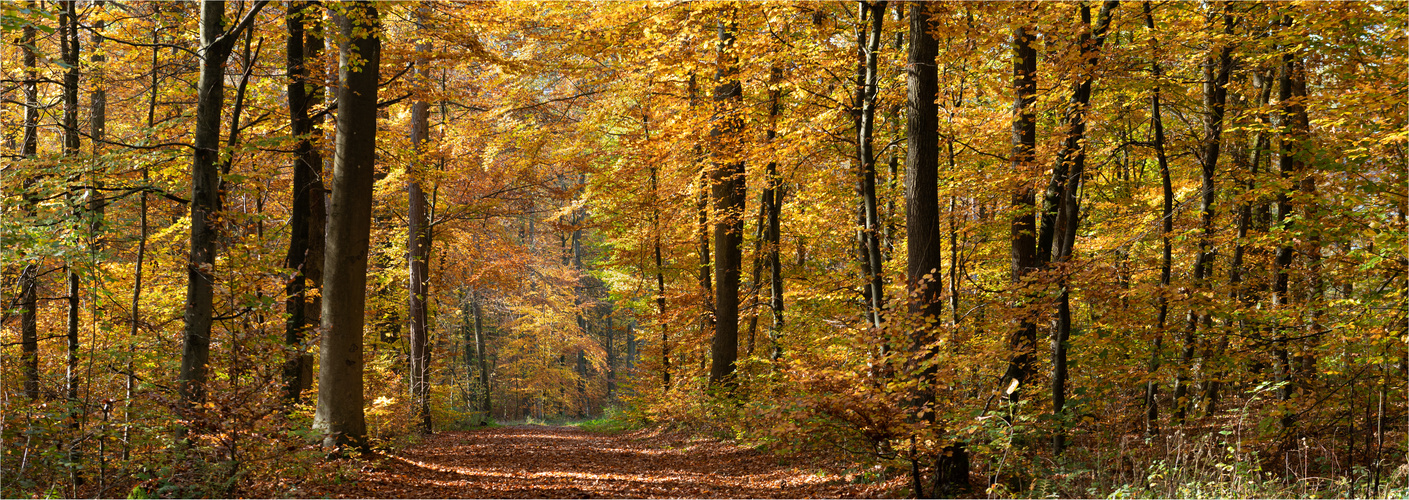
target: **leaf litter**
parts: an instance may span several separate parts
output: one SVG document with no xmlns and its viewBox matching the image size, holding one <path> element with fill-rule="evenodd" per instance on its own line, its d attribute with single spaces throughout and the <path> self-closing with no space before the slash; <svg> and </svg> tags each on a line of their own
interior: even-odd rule
<svg viewBox="0 0 1409 500">
<path fill-rule="evenodd" d="M 892 496 L 902 479 L 854 485 L 841 470 L 847 465 L 814 457 L 777 455 L 755 450 L 725 441 L 652 431 L 611 434 L 595 433 L 571 427 L 529 426 L 510 426 L 468 431 L 446 431 L 429 436 L 422 443 L 365 461 L 359 472 L 341 484 L 325 484 L 302 492 L 299 496 L 345 498 L 868 498 Z"/>
</svg>

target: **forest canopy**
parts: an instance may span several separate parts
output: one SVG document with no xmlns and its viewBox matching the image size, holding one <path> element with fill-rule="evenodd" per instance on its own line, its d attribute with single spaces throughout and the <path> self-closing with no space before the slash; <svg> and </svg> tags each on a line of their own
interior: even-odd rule
<svg viewBox="0 0 1409 500">
<path fill-rule="evenodd" d="M 775 450 L 822 450 L 905 477 L 906 496 L 1222 496 L 1401 495 L 1408 491 L 1409 269 L 1409 51 L 1405 2 L 350 2 L 25 0 L 1 3 L 0 166 L 0 496 L 123 496 L 136 485 L 165 496 L 231 496 L 266 478 L 299 476 L 321 453 L 394 446 L 402 437 L 496 423 L 610 419 L 625 426 L 688 429 Z"/>
</svg>

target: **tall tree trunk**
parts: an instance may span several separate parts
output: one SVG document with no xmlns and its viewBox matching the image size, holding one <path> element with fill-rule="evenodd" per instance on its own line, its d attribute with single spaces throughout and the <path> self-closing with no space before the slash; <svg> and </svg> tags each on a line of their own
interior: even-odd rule
<svg viewBox="0 0 1409 500">
<path fill-rule="evenodd" d="M 1280 108 L 1276 115 L 1279 138 L 1278 175 L 1289 188 L 1277 195 L 1274 224 L 1286 234 L 1290 234 L 1294 205 L 1291 199 L 1298 187 L 1304 167 L 1303 151 L 1309 128 L 1308 116 L 1302 98 L 1305 94 L 1305 67 L 1298 49 L 1284 47 L 1285 52 L 1278 76 L 1278 99 Z M 1279 422 L 1283 431 L 1284 445 L 1288 444 L 1295 425 L 1295 412 L 1287 406 L 1295 391 L 1294 369 L 1289 352 L 1290 345 L 1286 325 L 1278 324 L 1273 350 L 1278 385 L 1277 396 L 1281 403 Z M 1293 306 L 1290 294 L 1289 272 L 1296 250 L 1291 241 L 1284 240 L 1276 249 L 1273 264 L 1273 281 L 1272 294 L 1274 311 L 1280 311 Z M 1282 19 L 1283 28 L 1290 27 L 1293 22 L 1290 16 Z"/>
<path fill-rule="evenodd" d="M 1035 191 L 1025 179 L 1035 168 L 1036 115 L 1035 106 L 1037 53 L 1034 44 L 1035 38 L 1032 26 L 1023 24 L 1013 29 L 1013 85 L 1015 93 L 1011 142 L 1013 147 L 1012 168 L 1018 177 L 1011 201 L 1012 209 L 1010 237 L 1011 245 L 1011 280 L 1021 288 L 1028 288 L 1023 279 L 1038 268 L 1036 241 Z M 1010 355 L 1009 364 L 1003 378 L 1003 390 L 1009 398 L 1017 399 L 1016 392 L 1033 374 L 1036 343 L 1036 325 L 1030 312 L 1023 312 L 1008 340 Z M 1022 295 L 1026 301 L 1034 298 L 1032 292 L 1023 290 Z M 1030 304 L 1023 303 L 1018 306 L 1026 308 Z"/>
<path fill-rule="evenodd" d="M 934 377 L 937 371 L 934 365 L 936 330 L 945 306 L 942 299 L 943 283 L 938 184 L 938 74 L 936 64 L 938 42 L 928 31 L 930 17 L 925 4 L 910 4 L 909 50 L 907 60 L 907 98 L 906 121 L 907 151 L 905 176 L 907 277 L 908 308 L 917 326 L 910 334 L 912 356 L 905 372 L 914 373 L 917 368 L 921 378 L 918 389 L 912 400 L 912 411 L 921 415 L 926 422 L 934 424 Z M 962 442 L 946 445 L 936 463 L 933 495 L 962 495 L 968 492 L 969 458 Z M 917 498 L 924 498 L 923 483 L 918 473 L 920 467 L 912 467 L 912 485 Z M 872 16 L 883 17 L 883 10 L 877 10 Z M 873 25 L 879 32 L 880 22 Z"/>
<path fill-rule="evenodd" d="M 79 109 L 79 73 L 80 51 L 76 0 L 61 3 L 60 26 L 61 56 L 66 68 L 62 80 L 63 120 L 63 156 L 73 163 L 80 152 Z M 81 433 L 82 414 L 86 411 L 79 400 L 80 294 L 81 289 L 78 263 L 70 261 L 65 264 L 67 288 L 66 357 L 65 396 L 68 408 L 68 426 L 76 434 Z M 69 446 L 67 460 L 71 484 L 75 489 L 84 484 L 84 479 L 79 470 L 82 461 L 81 440 L 74 440 Z M 80 222 L 86 217 L 78 192 L 70 188 L 67 198 L 73 221 L 80 221 L 73 229 L 76 239 L 89 228 Z M 70 183 L 79 179 L 79 174 L 71 174 Z"/>
<path fill-rule="evenodd" d="M 23 387 L 24 394 L 33 402 L 40 398 L 39 384 L 37 318 L 37 281 L 39 262 L 30 260 L 23 267 L 19 281 L 21 308 L 21 337 L 22 355 L 21 370 L 24 376 Z M 36 68 L 37 56 L 35 51 L 36 33 L 34 26 L 27 24 L 22 28 L 21 49 L 23 53 L 24 79 L 22 84 L 25 103 L 21 155 L 27 160 L 33 160 L 37 154 L 39 106 L 37 88 L 38 77 Z M 29 189 L 34 181 L 32 177 L 24 180 L 25 187 L 23 204 L 26 215 L 33 217 L 37 201 Z M 36 10 L 35 1 L 29 0 L 25 8 Z"/>
<path fill-rule="evenodd" d="M 781 274 L 780 247 L 780 212 L 784 193 L 776 159 L 771 159 L 767 165 L 765 173 L 766 181 L 762 202 L 767 204 L 766 228 L 764 236 L 769 271 L 771 323 L 769 328 L 770 358 L 775 361 L 781 359 L 783 352 L 781 341 L 784 317 L 783 286 Z M 770 68 L 769 112 L 770 121 L 766 137 L 770 145 L 777 137 L 776 124 L 781 111 L 780 102 L 781 92 L 778 86 L 782 80 L 782 69 L 775 65 Z"/>
<path fill-rule="evenodd" d="M 692 148 L 692 159 L 699 168 L 699 172 L 696 199 L 698 250 L 699 261 L 698 270 L 698 284 L 701 301 L 701 317 L 700 324 L 702 330 L 712 328 L 716 320 L 713 296 L 712 268 L 709 233 L 710 213 L 710 171 L 703 161 L 703 152 L 698 140 Z M 691 74 L 689 82 L 689 102 L 692 112 L 696 107 L 699 93 L 695 75 Z"/>
<path fill-rule="evenodd" d="M 1204 138 L 1200 153 L 1201 173 L 1201 191 L 1200 206 L 1201 214 L 1199 248 L 1194 263 L 1192 287 L 1196 294 L 1201 292 L 1206 286 L 1213 269 L 1212 237 L 1215 212 L 1213 204 L 1216 197 L 1215 175 L 1217 162 L 1221 153 L 1223 120 L 1227 93 L 1226 88 L 1231 70 L 1231 44 L 1225 44 L 1216 51 L 1217 55 L 1210 58 L 1203 63 L 1205 113 Z M 1198 326 L 1207 315 L 1192 307 L 1187 314 L 1179 371 L 1174 390 L 1175 409 L 1173 417 L 1176 423 L 1182 424 L 1192 403 L 1189 399 L 1189 376 L 1197 346 Z M 1223 35 L 1228 35 L 1232 33 L 1233 19 L 1225 4 L 1223 18 Z M 1210 21 L 1215 16 L 1210 13 Z"/>
<path fill-rule="evenodd" d="M 1165 146 L 1165 135 L 1162 119 L 1160 81 L 1163 77 L 1162 68 L 1158 61 L 1159 51 L 1158 42 L 1151 36 L 1151 73 L 1154 84 L 1150 101 L 1151 109 L 1152 147 L 1155 151 L 1161 180 L 1162 194 L 1160 287 L 1157 293 L 1157 320 L 1155 328 L 1156 335 L 1149 363 L 1144 403 L 1146 407 L 1145 424 L 1147 437 L 1159 433 L 1157 393 L 1158 385 L 1156 374 L 1159 368 L 1164 332 L 1168 316 L 1168 295 L 1171 276 L 1172 258 L 1171 235 L 1173 231 L 1173 192 Z M 1155 27 L 1151 10 L 1150 1 L 1146 0 L 1142 5 L 1147 29 L 1153 31 Z"/>
<path fill-rule="evenodd" d="M 716 86 L 714 90 L 715 120 L 710 132 L 712 160 L 711 179 L 714 208 L 714 245 L 717 252 L 715 301 L 716 317 L 711 353 L 710 386 L 732 386 L 738 349 L 738 314 L 743 214 L 746 192 L 745 173 L 740 142 L 742 138 L 742 88 L 738 79 L 737 57 L 734 53 L 736 8 L 729 7 L 718 25 Z"/>
<path fill-rule="evenodd" d="M 479 379 L 482 389 L 480 405 L 487 418 L 491 410 L 491 400 L 490 379 L 486 351 L 486 335 L 483 327 L 481 299 L 476 289 L 472 293 L 472 304 L 474 315 L 474 329 L 477 359 L 479 370 Z"/>
<path fill-rule="evenodd" d="M 322 49 L 323 42 L 313 2 L 290 2 L 286 18 L 288 28 L 287 51 L 287 66 L 290 79 L 287 85 L 291 130 L 296 139 L 290 224 L 290 240 L 285 265 L 294 274 L 286 286 L 288 322 L 286 326 L 285 341 L 291 352 L 284 371 L 284 397 L 289 404 L 299 403 L 302 392 L 311 388 L 312 356 L 304 345 L 307 329 L 318 322 L 318 307 L 311 307 L 308 289 L 316 287 L 315 270 L 321 270 L 323 239 L 324 209 L 321 154 L 314 142 L 321 134 L 309 114 L 311 109 L 322 101 L 322 87 L 314 83 L 309 70 L 315 64 Z"/>
<path fill-rule="evenodd" d="M 140 195 L 140 230 L 136 253 L 136 259 L 131 307 L 131 327 L 128 338 L 125 383 L 124 421 L 122 439 L 123 446 L 122 457 L 124 461 L 130 459 L 132 410 L 136 385 L 135 365 L 136 343 L 141 322 L 140 306 L 143 283 L 143 271 L 148 233 L 148 204 L 147 189 L 150 185 L 150 173 L 148 167 L 145 163 L 142 167 L 142 191 Z M 155 119 L 156 104 L 160 81 L 159 73 L 154 69 L 158 66 L 160 25 L 153 27 L 152 34 L 151 65 L 153 69 L 146 120 L 147 141 L 151 142 Z M 151 8 L 154 19 L 160 14 L 160 4 L 154 3 Z"/>
<path fill-rule="evenodd" d="M 420 181 L 425 170 L 418 167 L 426 161 L 427 148 L 426 143 L 429 138 L 429 103 L 422 99 L 416 99 L 411 106 L 411 127 L 410 138 L 415 156 L 407 169 L 410 181 L 407 187 L 408 201 L 408 235 L 409 293 L 408 306 L 410 346 L 410 379 L 413 420 L 421 434 L 431 434 L 431 417 L 429 405 L 429 381 L 427 377 L 430 358 L 427 348 L 426 302 L 429 290 L 428 257 L 430 250 L 430 233 L 425 196 Z M 428 78 L 426 53 L 430 51 L 430 44 L 423 36 L 414 48 L 417 54 L 413 83 L 423 86 Z M 424 29 L 426 6 L 418 6 L 415 13 L 417 28 Z"/>
<path fill-rule="evenodd" d="M 882 253 L 879 236 L 883 229 L 879 220 L 876 191 L 875 155 L 872 141 L 875 127 L 875 101 L 877 93 L 878 72 L 877 61 L 886 6 L 884 2 L 868 3 L 864 2 L 859 5 L 861 20 L 870 22 L 870 27 L 858 29 L 858 47 L 859 51 L 858 82 L 855 99 L 857 110 L 856 191 L 860 202 L 857 235 L 861 265 L 867 300 L 866 315 L 871 328 L 879 329 L 882 325 L 885 302 L 882 271 Z"/>
<path fill-rule="evenodd" d="M 210 1 L 201 4 L 201 75 L 199 80 L 192 170 L 191 227 L 187 271 L 187 293 L 185 306 L 182 362 L 178 382 L 183 412 L 195 412 L 205 400 L 205 387 L 209 360 L 216 246 L 220 230 L 217 215 L 220 205 L 219 144 L 225 80 L 224 66 L 241 31 L 249 27 L 258 12 L 268 1 L 257 1 L 233 30 L 227 33 L 224 29 L 224 1 Z"/>
<path fill-rule="evenodd" d="M 663 264 L 660 215 L 660 199 L 658 182 L 659 168 L 654 161 L 649 165 L 652 208 L 652 239 L 656 286 L 655 301 L 659 317 L 658 322 L 660 330 L 662 372 L 662 383 L 663 390 L 668 390 L 671 384 L 669 334 L 669 329 L 665 319 L 666 313 L 665 281 L 663 273 Z M 649 114 L 642 118 L 646 141 L 650 142 Z"/>
<path fill-rule="evenodd" d="M 1053 182 L 1058 188 L 1058 204 L 1050 233 L 1053 240 L 1051 254 L 1053 261 L 1059 266 L 1058 283 L 1059 291 L 1052 343 L 1053 373 L 1051 392 L 1054 416 L 1061 417 L 1065 402 L 1068 373 L 1067 356 L 1071 325 L 1069 270 L 1067 265 L 1072 253 L 1080 218 L 1080 208 L 1077 194 L 1083 182 L 1086 153 L 1085 131 L 1086 127 L 1085 113 L 1090 100 L 1094 69 L 1097 64 L 1117 1 L 1104 1 L 1095 25 L 1090 32 L 1082 35 L 1079 46 L 1082 54 L 1078 83 L 1073 91 L 1065 117 L 1065 137 L 1053 169 Z M 1060 428 L 1053 436 L 1053 454 L 1060 454 L 1064 450 L 1066 434 Z M 1083 3 L 1079 8 L 1083 24 L 1091 26 L 1090 7 Z M 1042 235 L 1049 234 L 1047 214 L 1052 212 L 1045 202 Z M 1052 201 L 1051 185 L 1045 200 Z"/>
<path fill-rule="evenodd" d="M 324 447 L 365 447 L 366 424 L 363 409 L 363 330 L 375 152 L 377 102 L 380 56 L 380 24 L 375 3 L 358 1 L 348 5 L 346 14 L 340 21 L 343 41 L 340 46 L 337 134 L 331 208 L 324 265 L 325 275 L 322 321 L 323 334 L 319 375 L 319 396 L 314 427 L 324 433 Z"/>
</svg>

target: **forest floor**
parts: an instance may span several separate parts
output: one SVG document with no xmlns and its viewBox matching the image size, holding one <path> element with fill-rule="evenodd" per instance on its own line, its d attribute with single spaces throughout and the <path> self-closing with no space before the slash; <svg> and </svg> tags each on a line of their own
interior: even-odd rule
<svg viewBox="0 0 1409 500">
<path fill-rule="evenodd" d="M 651 431 L 640 431 L 617 434 L 595 433 L 571 427 L 533 426 L 505 426 L 479 430 L 440 432 L 415 445 L 365 461 L 359 472 L 341 483 L 309 488 L 296 494 L 301 497 L 364 498 L 586 498 L 611 497 L 778 498 L 830 497 L 835 498 L 885 497 L 895 490 L 900 480 L 853 484 L 858 472 L 844 470 L 845 466 L 814 458 L 768 454 L 724 441 Z"/>
</svg>

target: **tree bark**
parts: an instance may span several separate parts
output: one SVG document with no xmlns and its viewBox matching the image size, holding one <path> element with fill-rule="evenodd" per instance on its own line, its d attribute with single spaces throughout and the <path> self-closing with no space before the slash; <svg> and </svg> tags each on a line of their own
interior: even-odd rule
<svg viewBox="0 0 1409 500">
<path fill-rule="evenodd" d="M 1071 257 L 1079 223 L 1080 206 L 1077 194 L 1083 182 L 1086 153 L 1085 133 L 1086 127 L 1085 116 L 1091 94 L 1093 75 L 1111 20 L 1111 13 L 1118 4 L 1114 1 L 1103 2 L 1095 25 L 1090 32 L 1082 35 L 1080 42 L 1082 56 L 1077 85 L 1073 90 L 1065 118 L 1066 134 L 1053 169 L 1053 182 L 1058 189 L 1058 204 L 1050 233 L 1053 239 L 1051 256 L 1059 266 L 1058 282 L 1059 292 L 1052 339 L 1053 373 L 1051 392 L 1054 414 L 1060 423 L 1066 396 L 1066 384 L 1068 376 L 1067 355 L 1071 326 L 1069 271 L 1066 266 Z M 1059 430 L 1053 436 L 1053 454 L 1061 454 L 1065 447 L 1066 434 L 1058 423 Z M 1091 26 L 1090 7 L 1081 3 L 1080 10 L 1083 25 Z M 1054 212 L 1044 202 L 1043 236 L 1049 234 L 1047 214 Z M 1047 203 L 1054 197 L 1051 185 L 1046 196 Z M 1039 253 L 1044 246 L 1039 240 Z"/>
<path fill-rule="evenodd" d="M 1173 192 L 1165 146 L 1165 136 L 1162 118 L 1160 82 L 1163 77 L 1162 68 L 1158 61 L 1159 47 L 1152 34 L 1150 43 L 1152 53 L 1151 72 L 1154 85 L 1150 102 L 1151 108 L 1152 146 L 1155 152 L 1160 174 L 1162 190 L 1161 251 L 1160 286 L 1157 293 L 1157 319 L 1155 329 L 1156 335 L 1149 364 L 1144 403 L 1146 408 L 1145 423 L 1147 437 L 1159 434 L 1158 411 L 1158 383 L 1155 377 L 1159 369 L 1163 337 L 1168 317 L 1168 297 L 1172 266 Z M 1147 29 L 1153 31 L 1155 27 L 1151 10 L 1150 1 L 1146 0 L 1142 5 Z"/>
<path fill-rule="evenodd" d="M 913 2 L 910 6 L 909 48 L 906 71 L 907 83 L 906 133 L 907 141 L 905 188 L 906 214 L 907 290 L 910 298 L 908 306 L 916 324 L 910 335 L 912 357 L 907 372 L 919 370 L 920 384 L 911 402 L 913 412 L 923 415 L 923 420 L 931 424 L 935 422 L 932 404 L 935 397 L 934 387 L 936 330 L 944 311 L 942 271 L 943 260 L 938 187 L 938 75 L 936 61 L 939 42 L 928 32 L 929 14 L 924 4 Z M 961 496 L 968 492 L 969 459 L 963 442 L 947 444 L 937 460 L 932 495 Z M 911 483 L 918 498 L 924 496 L 923 483 L 917 473 Z M 872 16 L 883 16 L 883 10 L 877 10 Z M 879 32 L 880 23 L 874 25 Z"/>
<path fill-rule="evenodd" d="M 21 337 L 22 355 L 21 370 L 24 376 L 23 392 L 30 401 L 37 401 L 40 396 L 39 384 L 37 318 L 37 290 L 38 262 L 30 261 L 25 264 L 19 279 L 21 310 Z M 27 23 L 22 29 L 21 48 L 23 54 L 24 80 L 22 84 L 25 103 L 21 155 L 27 160 L 33 160 L 37 154 L 39 106 L 37 88 L 38 77 L 36 68 L 37 56 L 35 51 L 36 29 Z M 24 212 L 29 216 L 34 216 L 36 200 L 29 190 L 34 181 L 31 177 L 25 179 Z M 25 7 L 32 10 L 36 8 L 34 0 L 29 0 Z"/>
<path fill-rule="evenodd" d="M 309 114 L 311 109 L 322 101 L 322 88 L 310 78 L 310 62 L 316 62 L 323 46 L 318 19 L 311 13 L 316 3 L 292 1 L 288 8 L 287 68 L 290 79 L 287 86 L 291 131 L 296 138 L 290 225 L 290 240 L 285 265 L 294 274 L 286 286 L 288 322 L 286 326 L 285 341 L 290 350 L 290 357 L 284 369 L 284 397 L 289 404 L 299 403 L 302 392 L 311 388 L 312 357 L 304 343 L 308 328 L 318 323 L 319 310 L 311 306 L 308 289 L 318 287 L 314 269 L 321 269 L 323 240 L 324 209 L 321 153 L 313 142 L 322 134 Z"/>
<path fill-rule="evenodd" d="M 481 300 L 477 289 L 472 294 L 472 303 L 474 315 L 474 329 L 477 359 L 479 370 L 479 380 L 482 388 L 481 399 L 481 409 L 485 414 L 487 418 L 491 410 L 490 376 L 486 352 L 486 336 L 483 324 Z"/>
<path fill-rule="evenodd" d="M 201 74 L 198 86 L 192 177 L 190 250 L 188 256 L 182 363 L 178 381 L 182 411 L 194 413 L 205 400 L 205 383 L 207 378 L 212 320 L 212 308 L 216 246 L 219 235 L 220 179 L 219 165 L 220 125 L 224 92 L 224 66 L 241 31 L 250 26 L 255 15 L 266 5 L 267 1 L 256 2 L 237 26 L 228 33 L 224 31 L 224 1 L 211 1 L 201 4 Z"/>
<path fill-rule="evenodd" d="M 411 398 L 413 410 L 413 420 L 421 434 L 431 434 L 431 415 L 429 405 L 429 382 L 427 376 L 430 357 L 426 345 L 427 341 L 426 302 L 429 293 L 428 256 L 430 249 L 430 232 L 426 206 L 426 198 L 420 182 L 424 169 L 418 168 L 426 159 L 427 150 L 426 143 L 429 138 L 429 103 L 422 98 L 412 102 L 410 139 L 413 146 L 413 161 L 407 168 L 410 180 L 407 187 L 408 203 L 408 263 L 409 267 L 408 300 Z M 415 47 L 417 58 L 413 75 L 415 85 L 423 85 L 426 80 L 428 62 L 425 55 L 431 48 L 423 36 Z M 417 28 L 424 28 L 426 7 L 420 5 L 415 12 Z"/>
<path fill-rule="evenodd" d="M 780 248 L 780 214 L 784 192 L 776 160 L 770 160 L 766 167 L 766 182 L 762 202 L 768 205 L 767 226 L 764 236 L 769 271 L 771 323 L 769 328 L 770 358 L 775 361 L 780 360 L 784 352 L 781 343 L 784 318 L 783 286 L 781 273 Z M 767 139 L 771 144 L 777 137 L 776 122 L 781 113 L 780 103 L 781 91 L 777 86 L 782 82 L 782 69 L 775 64 L 770 70 L 770 81 L 774 84 L 769 90 L 769 106 L 770 126 L 767 132 Z"/>
<path fill-rule="evenodd" d="M 713 95 L 715 110 L 714 123 L 710 132 L 713 166 L 711 170 L 712 197 L 715 201 L 713 213 L 714 225 L 714 244 L 717 254 L 715 269 L 715 328 L 711 351 L 710 386 L 732 388 L 738 349 L 738 316 L 743 214 L 746 193 L 745 172 L 740 143 L 743 139 L 741 111 L 742 88 L 738 79 L 737 57 L 734 53 L 735 8 L 730 7 L 718 24 L 717 62 L 716 85 Z"/>
<path fill-rule="evenodd" d="M 885 307 L 884 284 L 882 273 L 882 253 L 879 236 L 883 229 L 879 220 L 876 190 L 875 155 L 872 141 L 875 127 L 875 105 L 878 77 L 877 63 L 885 9 L 885 2 L 868 3 L 864 2 L 859 5 L 860 18 L 870 23 L 870 27 L 858 29 L 858 47 L 859 51 L 858 82 L 855 99 L 857 110 L 856 190 L 860 203 L 857 236 L 861 266 L 867 301 L 866 313 L 870 328 L 880 329 L 883 323 L 883 312 Z"/>
<path fill-rule="evenodd" d="M 652 209 L 652 240 L 655 271 L 656 293 L 654 298 L 659 316 L 658 322 L 660 330 L 662 373 L 662 389 L 668 391 L 671 384 L 669 334 L 668 326 L 665 319 L 666 315 L 665 281 L 663 273 L 663 264 L 660 215 L 659 168 L 653 161 L 649 166 Z M 643 128 L 646 142 L 650 142 L 649 113 L 643 117 Z M 631 355 L 628 359 L 635 359 Z"/>
<path fill-rule="evenodd" d="M 324 265 L 325 273 L 318 405 L 313 426 L 324 434 L 324 447 L 366 448 L 366 428 L 363 410 L 363 333 L 367 266 L 372 206 L 380 51 L 380 24 L 375 3 L 358 1 L 348 5 L 346 14 L 340 21 L 343 41 L 340 45 L 337 133 L 331 208 Z"/>
<path fill-rule="evenodd" d="M 1288 52 L 1284 55 L 1278 77 L 1278 94 L 1279 108 L 1275 125 L 1279 133 L 1278 175 L 1288 187 L 1278 194 L 1275 206 L 1274 225 L 1287 234 L 1291 233 L 1294 204 L 1291 199 L 1298 188 L 1304 168 L 1303 143 L 1307 140 L 1309 121 L 1302 98 L 1305 94 L 1305 66 L 1297 49 L 1283 48 Z M 1278 385 L 1277 396 L 1281 404 L 1279 423 L 1283 433 L 1284 445 L 1289 444 L 1291 434 L 1295 426 L 1295 413 L 1288 405 L 1295 392 L 1294 368 L 1291 363 L 1286 325 L 1278 324 L 1273 350 Z M 1291 296 L 1288 270 L 1297 251 L 1291 241 L 1283 240 L 1276 249 L 1273 261 L 1273 311 L 1279 311 L 1293 306 Z M 1292 25 L 1292 18 L 1286 17 L 1281 21 L 1284 28 Z"/>
<path fill-rule="evenodd" d="M 1214 206 L 1216 189 L 1214 177 L 1221 150 L 1223 122 L 1227 92 L 1226 88 L 1231 70 L 1232 60 L 1232 45 L 1225 42 L 1217 51 L 1217 55 L 1206 60 L 1203 65 L 1205 118 L 1204 127 L 1204 140 L 1200 153 L 1201 172 L 1200 235 L 1194 266 L 1192 288 L 1195 294 L 1201 294 L 1213 269 L 1212 237 L 1215 213 Z M 1187 314 L 1180 364 L 1173 395 L 1175 401 L 1174 422 L 1183 423 L 1189 407 L 1188 373 L 1192 366 L 1194 354 L 1197 348 L 1198 326 L 1208 313 L 1201 314 L 1198 307 L 1191 307 Z M 1225 3 L 1222 19 L 1222 31 L 1225 36 L 1231 34 L 1234 20 Z"/>
<path fill-rule="evenodd" d="M 1012 281 L 1021 288 L 1027 288 L 1023 279 L 1038 267 L 1036 242 L 1035 191 L 1025 179 L 1034 169 L 1035 155 L 1036 119 L 1034 108 L 1036 89 L 1036 67 L 1037 53 L 1033 45 L 1035 39 L 1032 26 L 1020 25 L 1013 29 L 1013 87 L 1015 93 L 1011 142 L 1013 148 L 1012 167 L 1018 177 L 1011 200 L 1012 210 L 1010 230 L 1011 251 L 1010 256 Z M 1023 312 L 1008 340 L 1011 358 L 1003 379 L 1005 396 L 1016 399 L 1015 394 L 1033 373 L 1034 356 L 1036 345 L 1036 325 L 1029 312 Z M 1031 292 L 1025 291 L 1021 293 L 1028 301 L 1033 298 Z M 1018 304 L 1025 308 L 1029 304 Z"/>
</svg>

